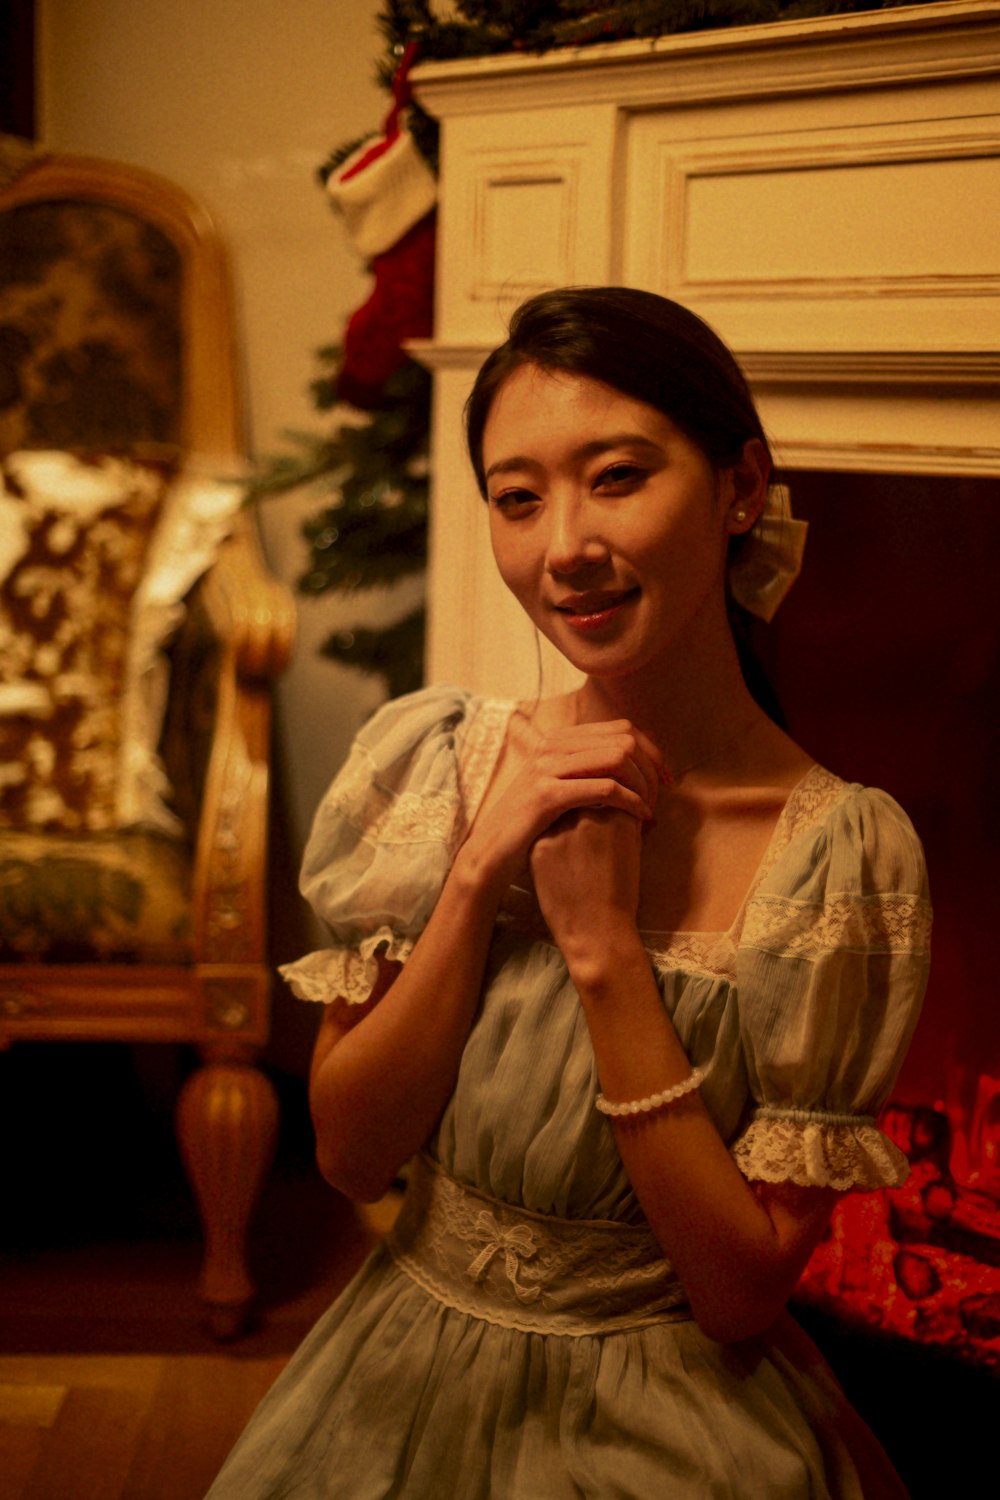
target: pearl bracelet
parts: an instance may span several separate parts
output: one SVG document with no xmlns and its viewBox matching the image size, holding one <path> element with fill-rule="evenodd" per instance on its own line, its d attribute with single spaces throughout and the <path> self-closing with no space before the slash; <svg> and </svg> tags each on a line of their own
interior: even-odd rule
<svg viewBox="0 0 1000 1500">
<path fill-rule="evenodd" d="M 700 1067 L 695 1067 L 687 1078 L 680 1083 L 655 1094 L 633 1101 L 622 1103 L 611 1103 L 600 1092 L 596 1099 L 596 1108 L 605 1115 L 619 1117 L 646 1113 L 671 1103 L 699 1087 L 705 1076 L 704 1070 Z"/>
</svg>

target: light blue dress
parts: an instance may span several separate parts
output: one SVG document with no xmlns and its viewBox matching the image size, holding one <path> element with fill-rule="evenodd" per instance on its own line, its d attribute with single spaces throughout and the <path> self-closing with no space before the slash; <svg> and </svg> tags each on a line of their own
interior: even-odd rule
<svg viewBox="0 0 1000 1500">
<path fill-rule="evenodd" d="M 455 1500 L 851 1499 L 904 1493 L 813 1348 L 786 1314 L 762 1337 L 726 1347 L 708 1339 L 686 1313 L 682 1289 L 651 1237 L 619 1159 L 610 1123 L 593 1108 L 599 1085 L 585 1021 L 560 952 L 548 939 L 530 895 L 513 890 L 496 927 L 480 1009 L 465 1049 L 456 1088 L 414 1174 L 397 1233 L 380 1246 L 308 1338 L 264 1400 L 210 1492 L 212 1500 L 369 1500 L 393 1496 Z M 791 794 L 737 921 L 728 933 L 645 935 L 663 999 L 692 1062 L 708 1069 L 701 1095 L 747 1177 L 866 1189 L 903 1180 L 906 1162 L 874 1125 L 910 1038 L 925 985 L 930 917 L 921 847 L 906 817 L 888 795 L 845 783 L 815 766 Z M 368 724 L 318 812 L 303 871 L 303 890 L 331 928 L 335 945 L 288 968 L 292 988 L 306 999 L 366 998 L 382 951 L 404 961 L 423 928 L 495 764 L 512 706 L 437 687 L 389 704 Z"/>
</svg>

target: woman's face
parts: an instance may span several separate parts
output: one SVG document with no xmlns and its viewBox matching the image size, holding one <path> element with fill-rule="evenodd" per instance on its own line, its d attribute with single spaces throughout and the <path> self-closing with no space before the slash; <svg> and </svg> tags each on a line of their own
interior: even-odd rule
<svg viewBox="0 0 1000 1500">
<path fill-rule="evenodd" d="M 591 676 L 621 676 L 640 670 L 725 620 L 725 567 L 729 534 L 746 526 L 734 522 L 735 498 L 731 471 L 717 473 L 702 451 L 665 414 L 590 378 L 523 365 L 498 390 L 484 430 L 483 451 L 493 547 L 501 575 L 534 623 L 572 663 Z"/>
</svg>

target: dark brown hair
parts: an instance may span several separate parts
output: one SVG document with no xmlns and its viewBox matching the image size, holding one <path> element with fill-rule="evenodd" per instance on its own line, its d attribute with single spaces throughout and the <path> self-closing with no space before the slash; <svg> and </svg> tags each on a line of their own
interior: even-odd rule
<svg viewBox="0 0 1000 1500">
<path fill-rule="evenodd" d="M 718 469 L 737 463 L 748 440 L 757 437 L 771 454 L 757 411 L 741 368 L 727 347 L 708 325 L 683 306 L 653 293 L 627 287 L 581 287 L 542 292 L 522 304 L 512 316 L 507 340 L 484 361 L 466 406 L 466 430 L 469 453 L 481 492 L 486 492 L 482 450 L 484 431 L 494 399 L 505 381 L 524 364 L 595 379 L 666 414 Z"/>
</svg>

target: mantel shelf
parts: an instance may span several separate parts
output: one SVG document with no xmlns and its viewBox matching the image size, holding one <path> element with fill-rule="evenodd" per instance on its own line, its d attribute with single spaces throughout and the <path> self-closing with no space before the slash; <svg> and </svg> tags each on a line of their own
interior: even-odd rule
<svg viewBox="0 0 1000 1500">
<path fill-rule="evenodd" d="M 513 111 L 547 104 L 620 103 L 627 98 L 629 108 L 862 87 L 886 80 L 898 85 L 953 77 L 992 77 L 1000 73 L 999 0 L 941 0 L 939 4 L 906 6 L 884 11 L 700 31 L 652 39 L 558 48 L 540 55 L 521 52 L 419 65 L 411 76 L 422 107 L 441 120 L 486 111 Z"/>
<path fill-rule="evenodd" d="M 900 386 L 960 386 L 989 391 L 1000 389 L 1000 351 L 958 350 L 954 351 L 834 350 L 741 351 L 741 364 L 753 384 L 817 384 Z M 467 370 L 478 367 L 494 347 L 494 343 L 447 343 L 430 340 L 409 340 L 406 345 L 408 353 L 428 370 Z"/>
</svg>

